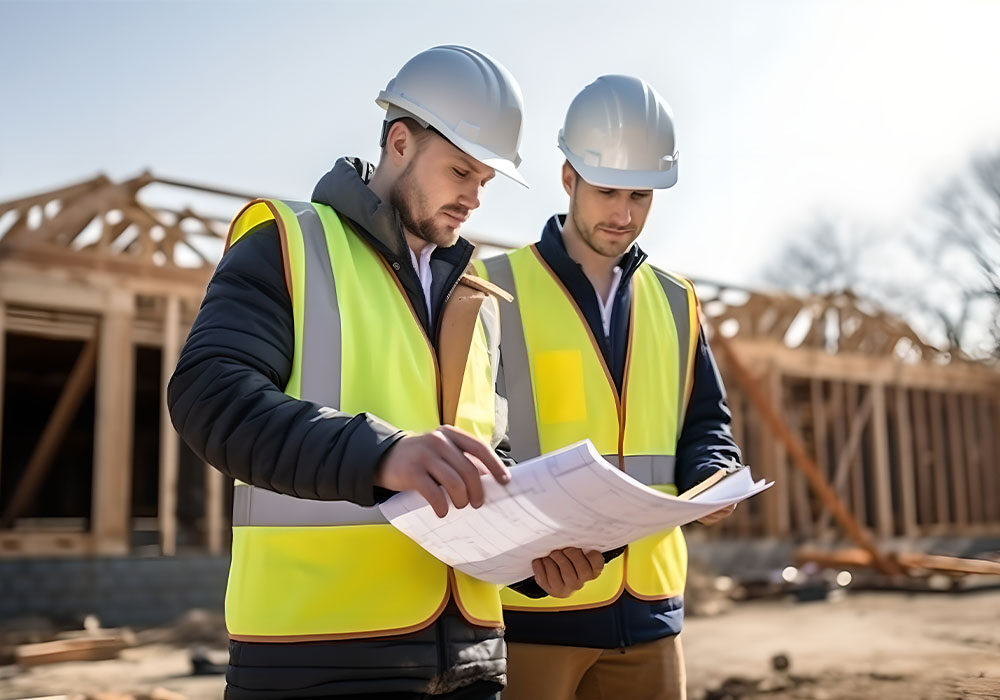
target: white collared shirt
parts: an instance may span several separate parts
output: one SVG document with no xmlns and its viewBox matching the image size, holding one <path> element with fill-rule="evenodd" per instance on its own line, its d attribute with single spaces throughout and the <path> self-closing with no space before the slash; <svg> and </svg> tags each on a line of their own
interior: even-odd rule
<svg viewBox="0 0 1000 700">
<path fill-rule="evenodd" d="M 609 337 L 610 333 L 611 319 L 613 306 L 617 291 L 620 284 L 622 274 L 622 270 L 620 266 L 616 265 L 613 270 L 612 275 L 612 283 L 606 300 L 602 299 L 600 294 L 595 287 L 594 289 L 601 315 L 602 323 L 605 337 Z"/>
<path fill-rule="evenodd" d="M 433 323 L 431 305 L 431 294 L 432 274 L 430 264 L 430 258 L 437 245 L 432 243 L 427 243 L 421 251 L 418 259 L 412 248 L 408 248 L 410 252 L 411 262 L 420 282 L 423 293 L 429 321 Z"/>
</svg>

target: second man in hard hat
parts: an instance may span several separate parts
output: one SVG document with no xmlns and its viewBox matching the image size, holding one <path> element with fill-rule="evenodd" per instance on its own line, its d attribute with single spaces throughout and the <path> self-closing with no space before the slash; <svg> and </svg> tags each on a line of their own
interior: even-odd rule
<svg viewBox="0 0 1000 700">
<path fill-rule="evenodd" d="M 689 279 L 651 266 L 635 241 L 644 228 L 655 190 L 672 187 L 677 182 L 678 160 L 672 115 L 667 103 L 650 85 L 635 77 L 610 74 L 587 86 L 572 102 L 557 141 L 566 158 L 560 177 L 569 198 L 569 214 L 551 217 L 536 244 L 478 263 L 481 273 L 516 296 L 516 302 L 501 309 L 503 378 L 509 407 L 512 456 L 522 461 L 588 437 L 610 461 L 644 484 L 672 493 L 685 490 L 718 470 L 739 463 L 740 455 L 729 430 L 730 416 L 719 374 L 700 324 L 694 288 Z M 543 563 L 550 571 L 503 592 L 509 654 L 509 685 L 504 700 L 583 700 L 587 699 L 674 700 L 685 697 L 685 675 L 680 641 L 687 560 L 684 539 L 678 528 L 644 538 L 619 552 L 608 553 L 603 573 L 572 594 L 547 595 L 546 573 L 557 574 L 551 561 Z M 705 518 L 708 524 L 729 515 L 731 508 Z"/>
</svg>

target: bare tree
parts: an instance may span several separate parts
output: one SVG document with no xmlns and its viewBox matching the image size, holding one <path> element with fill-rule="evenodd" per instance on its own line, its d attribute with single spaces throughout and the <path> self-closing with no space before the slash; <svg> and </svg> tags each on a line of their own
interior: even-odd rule
<svg viewBox="0 0 1000 700">
<path fill-rule="evenodd" d="M 978 156 L 933 196 L 924 221 L 903 238 L 873 233 L 845 219 L 824 215 L 801 229 L 763 272 L 766 282 L 799 294 L 853 293 L 905 318 L 919 333 L 944 350 L 960 351 L 969 356 L 1000 358 L 1000 149 Z"/>
<path fill-rule="evenodd" d="M 933 261 L 931 273 L 950 288 L 950 304 L 937 299 L 928 307 L 933 309 L 952 343 L 975 355 L 987 354 L 1000 359 L 1000 149 L 975 156 L 966 170 L 953 178 L 932 200 L 932 218 L 930 239 L 914 236 L 914 246 L 929 261 Z"/>
</svg>

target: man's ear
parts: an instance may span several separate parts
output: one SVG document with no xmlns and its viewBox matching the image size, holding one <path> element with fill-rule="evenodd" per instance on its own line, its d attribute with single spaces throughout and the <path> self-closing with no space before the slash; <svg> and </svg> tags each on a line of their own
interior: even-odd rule
<svg viewBox="0 0 1000 700">
<path fill-rule="evenodd" d="M 416 140 L 413 134 L 408 127 L 401 119 L 392 124 L 386 137 L 386 143 L 385 150 L 387 156 L 396 167 L 399 167 L 405 163 L 410 156 L 416 144 Z"/>
<path fill-rule="evenodd" d="M 564 189 L 569 196 L 572 198 L 578 175 L 568 161 L 564 161 L 562 168 L 562 182 Z"/>
</svg>

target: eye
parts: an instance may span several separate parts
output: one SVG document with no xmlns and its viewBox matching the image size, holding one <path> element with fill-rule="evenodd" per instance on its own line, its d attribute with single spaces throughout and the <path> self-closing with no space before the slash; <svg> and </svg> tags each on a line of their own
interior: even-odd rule
<svg viewBox="0 0 1000 700">
<path fill-rule="evenodd" d="M 454 174 L 458 177 L 463 179 L 468 175 L 468 171 L 463 171 L 457 168 L 452 167 L 452 170 Z"/>
<path fill-rule="evenodd" d="M 631 196 L 633 200 L 642 200 L 648 198 L 651 194 L 647 192 L 633 192 Z"/>
<path fill-rule="evenodd" d="M 607 196 L 608 196 L 612 195 L 615 191 L 616 190 L 608 189 L 602 189 L 598 191 L 600 192 L 600 194 Z"/>
</svg>

